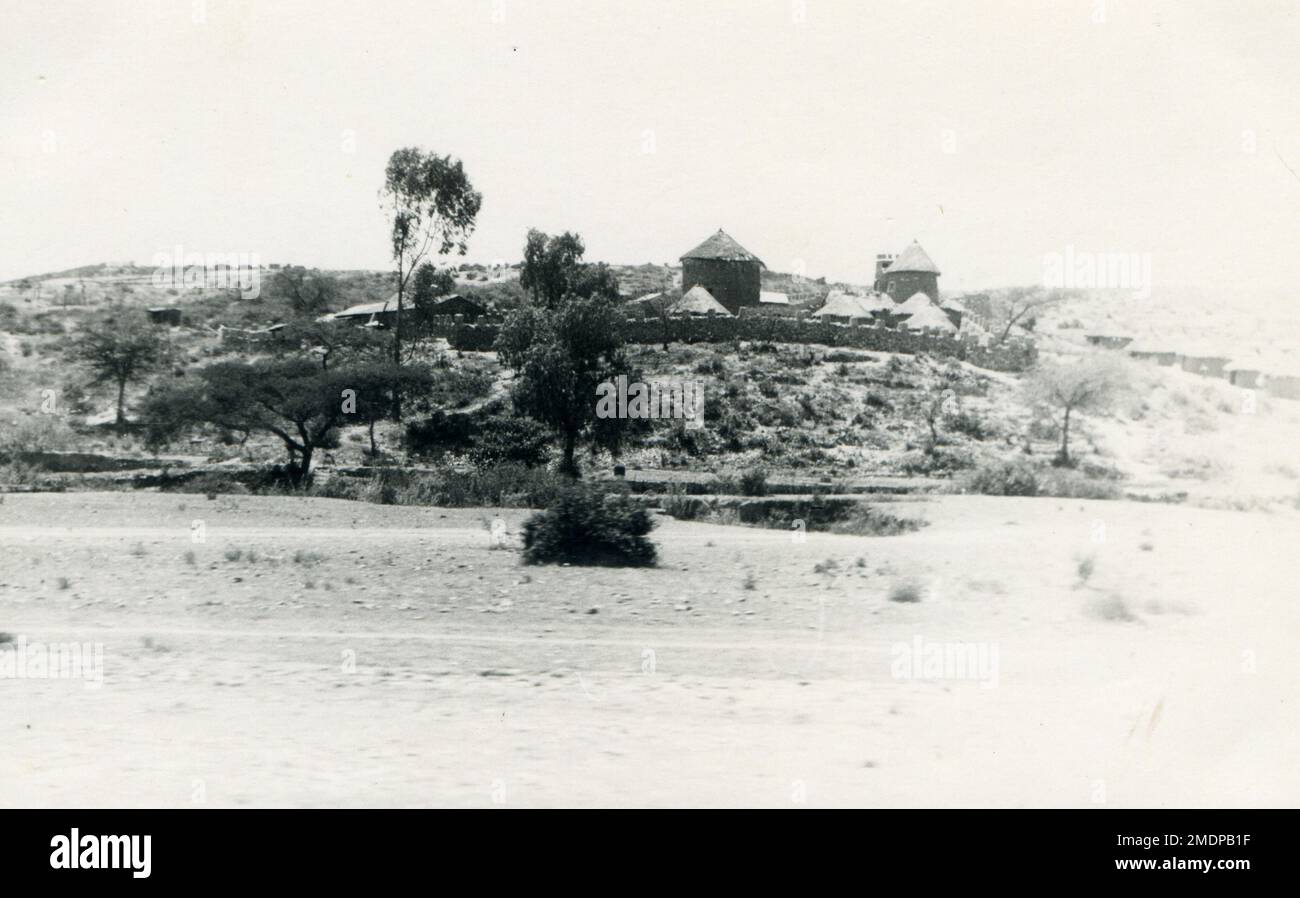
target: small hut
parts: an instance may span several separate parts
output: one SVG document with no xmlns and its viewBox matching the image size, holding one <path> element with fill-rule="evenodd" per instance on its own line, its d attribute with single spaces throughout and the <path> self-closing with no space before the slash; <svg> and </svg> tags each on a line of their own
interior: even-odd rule
<svg viewBox="0 0 1300 898">
<path fill-rule="evenodd" d="M 691 316 L 708 317 L 713 316 L 732 317 L 732 313 L 716 299 L 707 289 L 697 284 L 689 289 L 669 310 L 669 316 Z"/>
</svg>

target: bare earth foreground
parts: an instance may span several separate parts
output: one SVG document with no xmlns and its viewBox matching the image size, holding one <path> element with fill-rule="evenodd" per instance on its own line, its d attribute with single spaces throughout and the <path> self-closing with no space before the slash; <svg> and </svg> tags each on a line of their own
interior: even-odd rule
<svg viewBox="0 0 1300 898">
<path fill-rule="evenodd" d="M 31 642 L 102 642 L 103 686 L 67 679 L 1 679 L 0 795 L 7 806 L 343 806 L 764 805 L 1293 806 L 1300 801 L 1300 655 L 1297 651 L 1300 514 L 1211 511 L 1161 505 L 951 496 L 890 506 L 930 521 L 921 532 L 887 539 L 791 533 L 660 520 L 658 570 L 524 568 L 513 550 L 493 549 L 490 511 L 387 507 L 320 499 L 73 493 L 7 495 L 0 507 L 0 630 Z M 899 678 L 895 646 L 978 642 L 997 663 L 994 676 Z M 920 603 L 890 602 L 890 588 L 912 577 L 923 587 Z M 526 513 L 502 514 L 513 537 Z M 1080 560 L 1092 556 L 1095 571 L 1081 584 Z"/>
</svg>

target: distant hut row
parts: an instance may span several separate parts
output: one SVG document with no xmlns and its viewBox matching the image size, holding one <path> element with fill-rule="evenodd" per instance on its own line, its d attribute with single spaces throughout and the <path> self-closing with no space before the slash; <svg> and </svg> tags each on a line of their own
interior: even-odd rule
<svg viewBox="0 0 1300 898">
<path fill-rule="evenodd" d="M 1300 399 L 1300 358 L 1284 353 L 1256 353 L 1235 357 L 1226 355 L 1207 344 L 1195 344 L 1173 347 L 1149 340 L 1135 341 L 1133 337 L 1109 334 L 1086 334 L 1085 338 L 1090 345 L 1106 349 L 1126 351 L 1131 358 L 1165 367 L 1173 367 L 1202 376 L 1226 380 L 1234 386 L 1249 389 L 1262 389 L 1281 398 Z"/>
</svg>

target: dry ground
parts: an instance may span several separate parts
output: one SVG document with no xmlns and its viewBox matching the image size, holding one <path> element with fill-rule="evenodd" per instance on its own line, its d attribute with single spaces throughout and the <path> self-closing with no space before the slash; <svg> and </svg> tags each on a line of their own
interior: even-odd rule
<svg viewBox="0 0 1300 898">
<path fill-rule="evenodd" d="M 900 537 L 869 538 L 731 528 L 663 520 L 655 533 L 663 561 L 657 570 L 523 568 L 512 550 L 492 548 L 491 511 L 385 507 L 320 499 L 74 493 L 5 496 L 0 513 L 0 630 L 31 640 L 103 642 L 103 687 L 60 679 L 1 679 L 0 795 L 7 806 L 494 806 L 615 805 L 1116 806 L 1293 805 L 1300 801 L 1296 556 L 1300 514 L 1227 512 L 1158 505 L 952 496 L 892 506 L 930 519 L 925 530 Z M 915 640 L 984 643 L 998 652 L 997 680 L 895 678 L 893 646 Z M 919 604 L 890 602 L 890 589 L 913 577 L 924 591 Z M 512 537 L 525 513 L 502 513 Z M 1080 585 L 1080 561 L 1088 557 L 1095 571 Z"/>
</svg>

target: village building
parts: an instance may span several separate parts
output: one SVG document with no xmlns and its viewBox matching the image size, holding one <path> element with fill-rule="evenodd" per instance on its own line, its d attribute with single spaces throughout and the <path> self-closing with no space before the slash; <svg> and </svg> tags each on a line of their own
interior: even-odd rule
<svg viewBox="0 0 1300 898">
<path fill-rule="evenodd" d="M 742 306 L 759 306 L 761 291 L 761 272 L 765 264 L 719 228 L 717 233 L 680 257 L 682 264 L 682 291 L 687 295 L 695 286 L 701 286 L 734 316 Z"/>
<path fill-rule="evenodd" d="M 874 289 L 878 292 L 887 294 L 896 302 L 902 302 L 917 292 L 924 293 L 937 304 L 940 299 L 938 280 L 940 271 L 917 241 L 913 241 L 897 258 L 884 254 L 878 254 L 876 260 L 876 275 Z"/>
<path fill-rule="evenodd" d="M 1133 337 L 1120 335 L 1106 334 L 1086 334 L 1085 339 L 1089 345 L 1100 348 L 1116 350 L 1123 349 L 1133 342 Z"/>
<path fill-rule="evenodd" d="M 176 326 L 181 324 L 182 320 L 182 312 L 180 308 L 170 307 L 171 308 L 156 307 L 147 309 L 147 313 L 150 321 L 156 324 L 165 324 L 171 326 Z"/>
<path fill-rule="evenodd" d="M 825 304 L 819 309 L 811 314 L 813 318 L 844 322 L 849 322 L 855 320 L 867 320 L 873 318 L 873 309 L 869 307 L 862 297 L 842 291 L 832 291 L 828 296 Z"/>
<path fill-rule="evenodd" d="M 683 296 L 668 309 L 667 314 L 674 317 L 681 316 L 697 316 L 708 317 L 712 316 L 731 317 L 732 313 L 713 296 L 706 288 L 698 284 L 689 289 Z"/>
<path fill-rule="evenodd" d="M 386 328 L 394 326 L 397 318 L 398 296 L 394 292 L 388 299 L 382 302 L 359 304 L 325 316 L 323 320 L 343 321 L 373 327 Z M 482 304 L 456 294 L 438 297 L 429 308 L 429 315 L 461 315 L 467 318 L 481 317 L 490 311 Z M 403 315 L 411 316 L 415 310 L 411 296 L 403 297 L 402 308 Z"/>
<path fill-rule="evenodd" d="M 955 331 L 957 328 L 945 312 L 936 305 L 927 294 L 918 291 L 895 309 L 897 313 L 906 314 L 904 325 L 909 329 L 915 330 L 930 329 L 945 331 Z"/>
</svg>

